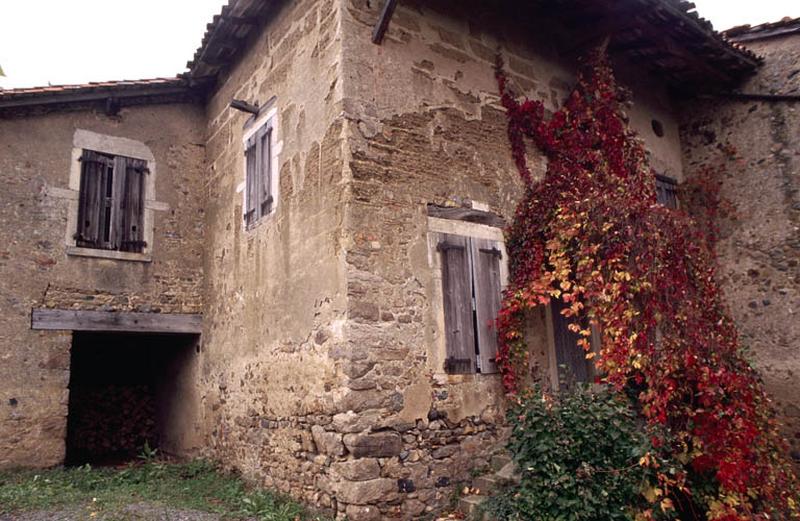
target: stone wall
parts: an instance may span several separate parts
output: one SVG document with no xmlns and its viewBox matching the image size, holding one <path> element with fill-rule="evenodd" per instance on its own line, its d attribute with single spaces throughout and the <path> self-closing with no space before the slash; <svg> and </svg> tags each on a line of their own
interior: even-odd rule
<svg viewBox="0 0 800 521">
<path fill-rule="evenodd" d="M 287 493 L 318 507 L 331 508 L 334 504 L 327 483 L 328 465 L 343 448 L 341 438 L 318 437 L 316 446 L 313 433 L 332 423 L 343 382 L 335 359 L 345 351 L 343 323 L 346 315 L 343 228 L 346 186 L 341 110 L 340 41 L 340 9 L 334 0 L 307 0 L 296 2 L 277 2 L 265 25 L 247 45 L 240 58 L 221 79 L 207 106 L 207 158 L 208 162 L 205 247 L 206 301 L 200 371 L 204 425 L 209 455 L 241 471 L 252 482 Z M 273 98 L 276 111 L 274 134 L 278 162 L 272 173 L 279 179 L 274 212 L 246 230 L 243 218 L 244 159 L 243 128 L 250 115 L 228 108 L 231 99 L 242 99 L 261 107 Z"/>
<path fill-rule="evenodd" d="M 202 259 L 203 229 L 202 206 L 204 154 L 202 109 L 188 105 L 127 107 L 114 117 L 87 111 L 49 114 L 0 120 L 0 179 L 3 185 L 0 213 L 0 378 L 0 467 L 19 465 L 48 466 L 63 461 L 68 396 L 71 332 L 31 331 L 31 309 L 41 307 L 152 312 L 195 313 L 202 310 Z M 150 262 L 112 260 L 66 254 L 76 217 L 71 213 L 78 193 L 69 186 L 76 129 L 139 141 L 155 157 L 155 200 L 148 202 L 152 209 L 154 231 Z"/>
<path fill-rule="evenodd" d="M 446 506 L 458 484 L 470 479 L 470 470 L 483 467 L 507 434 L 503 421 L 503 396 L 499 374 L 446 375 L 443 369 L 444 350 L 439 283 L 428 235 L 431 224 L 426 212 L 427 204 L 453 205 L 472 204 L 510 219 L 522 189 L 506 137 L 506 119 L 499 102 L 493 70 L 497 48 L 501 49 L 516 91 L 547 101 L 548 110 L 556 110 L 574 81 L 575 63 L 559 54 L 535 20 L 526 20 L 523 9 L 508 11 L 476 2 L 440 3 L 403 2 L 397 8 L 382 46 L 373 45 L 370 38 L 381 2 L 345 0 L 343 35 L 344 104 L 349 153 L 347 168 L 352 181 L 346 222 L 348 319 L 346 326 L 348 350 L 343 369 L 348 379 L 352 417 L 361 421 L 347 431 L 345 461 L 333 467 L 340 480 L 333 488 L 339 511 L 356 520 L 390 517 L 413 518 Z M 631 123 L 641 131 L 661 171 L 682 178 L 677 124 L 663 88 L 640 79 L 635 85 Z M 666 135 L 660 139 L 651 131 L 651 119 L 662 119 Z M 532 151 L 535 174 L 542 175 L 546 164 Z M 342 425 L 325 425 L 325 433 L 342 432 Z M 531 346 L 544 360 L 549 346 Z"/>
<path fill-rule="evenodd" d="M 575 61 L 559 52 L 537 21 L 472 0 L 425 7 L 413 1 L 400 3 L 382 46 L 370 42 L 380 3 L 373 0 L 305 0 L 277 2 L 266 23 L 221 78 L 202 112 L 186 105 L 125 109 L 118 119 L 91 113 L 69 113 L 0 122 L 0 173 L 10 186 L 12 204 L 1 208 L 0 267 L 3 302 L 0 371 L 4 414 L 0 430 L 0 464 L 56 464 L 63 454 L 70 334 L 30 331 L 28 319 L 31 307 L 204 313 L 204 334 L 181 379 L 207 455 L 243 472 L 248 479 L 357 521 L 385 517 L 418 518 L 443 508 L 474 469 L 484 467 L 507 435 L 499 374 L 448 375 L 443 372 L 444 344 L 439 273 L 431 247 L 427 204 L 474 205 L 510 219 L 523 189 L 511 157 L 493 71 L 496 51 L 501 49 L 516 91 L 547 101 L 548 111 L 556 110 L 574 82 Z M 64 186 L 75 128 L 137 139 L 151 148 L 158 166 L 157 199 L 163 203 L 155 214 L 155 237 L 151 263 L 68 257 L 63 249 L 70 197 Z M 243 226 L 244 128 L 250 115 L 228 108 L 232 98 L 274 107 L 278 189 L 274 212 L 251 228 Z M 677 123 L 664 88 L 621 63 L 622 76 L 633 89 L 635 105 L 629 114 L 661 172 L 682 179 Z M 546 367 L 548 356 L 546 326 L 539 320 L 536 356 Z M 37 145 L 44 141 L 50 151 L 65 147 L 64 157 L 43 155 Z M 545 161 L 531 150 L 535 175 L 543 176 Z M 664 137 L 652 133 L 652 118 L 663 123 Z M 500 230 L 482 227 L 476 232 L 500 239 Z"/>
<path fill-rule="evenodd" d="M 687 103 L 684 110 L 681 130 L 687 173 L 697 172 L 701 164 L 720 164 L 722 155 L 718 147 L 725 144 L 734 145 L 740 159 L 729 165 L 726 176 L 722 178 L 721 197 L 733 204 L 734 212 L 721 221 L 721 238 L 718 246 L 720 277 L 728 304 L 738 326 L 742 342 L 749 350 L 787 426 L 786 434 L 792 444 L 794 457 L 800 460 L 800 392 L 798 388 L 800 332 L 800 182 L 798 175 L 800 164 L 800 103 L 717 99 Z M 741 87 L 741 92 L 762 93 L 798 93 L 800 88 L 800 35 L 746 42 L 747 46 L 766 59 L 758 74 Z"/>
</svg>

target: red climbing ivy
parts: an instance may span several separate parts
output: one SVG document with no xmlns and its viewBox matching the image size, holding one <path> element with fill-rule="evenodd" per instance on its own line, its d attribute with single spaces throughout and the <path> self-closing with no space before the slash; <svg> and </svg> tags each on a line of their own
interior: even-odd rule
<svg viewBox="0 0 800 521">
<path fill-rule="evenodd" d="M 498 320 L 500 343 L 498 360 L 508 392 L 520 392 L 532 378 L 525 332 L 530 311 L 559 297 L 567 304 L 564 312 L 589 358 L 593 358 L 602 382 L 634 396 L 652 434 L 653 445 L 681 463 L 682 471 L 660 474 L 658 487 L 646 493 L 661 507 L 639 513 L 639 520 L 666 513 L 688 503 L 694 519 L 735 520 L 799 519 L 794 477 L 774 417 L 773 408 L 758 376 L 745 357 L 715 279 L 713 244 L 688 213 L 656 204 L 655 177 L 642 142 L 627 125 L 627 93 L 617 85 L 604 52 L 598 51 L 589 59 L 575 89 L 560 110 L 547 117 L 543 102 L 515 99 L 500 61 L 496 74 L 508 120 L 508 131 L 513 157 L 527 189 L 507 234 L 511 278 Z M 548 160 L 544 179 L 535 181 L 528 167 L 526 145 L 530 140 Z M 589 348 L 590 330 L 584 317 L 600 331 L 601 345 L 596 355 Z M 643 458 L 640 465 L 658 465 L 657 458 Z"/>
</svg>

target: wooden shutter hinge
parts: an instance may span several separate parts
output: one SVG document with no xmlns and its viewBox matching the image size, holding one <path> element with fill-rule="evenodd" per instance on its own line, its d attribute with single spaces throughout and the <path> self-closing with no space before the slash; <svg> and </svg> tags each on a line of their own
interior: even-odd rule
<svg viewBox="0 0 800 521">
<path fill-rule="evenodd" d="M 482 248 L 481 247 L 480 252 L 490 254 L 499 258 L 502 258 L 502 251 L 495 247 L 492 248 Z"/>
<path fill-rule="evenodd" d="M 464 251 L 465 247 L 461 245 L 452 244 L 444 242 L 437 244 L 437 251 L 441 252 L 445 252 L 449 250 L 460 250 Z"/>
<path fill-rule="evenodd" d="M 472 359 L 467 358 L 465 359 L 461 359 L 452 357 L 448 357 L 445 361 L 445 371 L 449 374 L 470 374 L 472 371 Z"/>
</svg>

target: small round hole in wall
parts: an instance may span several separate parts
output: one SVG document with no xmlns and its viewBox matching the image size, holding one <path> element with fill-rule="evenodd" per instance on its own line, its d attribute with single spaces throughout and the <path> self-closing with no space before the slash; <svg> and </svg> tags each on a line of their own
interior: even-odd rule
<svg viewBox="0 0 800 521">
<path fill-rule="evenodd" d="M 664 135 L 664 129 L 663 125 L 659 120 L 655 119 L 653 119 L 651 123 L 652 129 L 655 135 L 659 137 L 663 137 Z"/>
</svg>

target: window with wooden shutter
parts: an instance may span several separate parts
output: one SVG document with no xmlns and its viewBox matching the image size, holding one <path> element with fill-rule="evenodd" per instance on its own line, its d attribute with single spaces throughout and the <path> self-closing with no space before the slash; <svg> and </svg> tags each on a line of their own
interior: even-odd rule
<svg viewBox="0 0 800 521">
<path fill-rule="evenodd" d="M 258 198 L 261 216 L 267 215 L 271 212 L 273 199 L 271 192 L 271 140 L 272 130 L 271 126 L 265 126 L 258 132 L 258 148 L 257 153 L 260 159 L 260 167 Z"/>
<path fill-rule="evenodd" d="M 75 237 L 77 246 L 92 248 L 105 248 L 109 235 L 107 223 L 107 216 L 110 223 L 110 211 L 109 203 L 111 192 L 113 173 L 113 158 L 109 156 L 90 151 L 84 150 L 80 159 L 81 163 L 81 174 L 79 196 L 78 222 Z"/>
<path fill-rule="evenodd" d="M 79 193 L 77 229 L 75 235 L 76 247 L 124 251 L 128 252 L 142 252 L 146 245 L 143 239 L 143 221 L 145 194 L 145 176 L 148 171 L 146 161 L 142 160 L 84 150 L 81 157 L 81 175 Z"/>
<path fill-rule="evenodd" d="M 256 221 L 256 182 L 257 178 L 256 174 L 257 168 L 256 141 L 256 137 L 252 136 L 246 143 L 245 155 L 246 167 L 246 184 L 245 195 L 246 197 L 244 217 L 246 224 L 251 225 Z"/>
<path fill-rule="evenodd" d="M 474 286 L 476 323 L 479 368 L 481 373 L 493 373 L 498 371 L 495 360 L 497 353 L 497 334 L 495 322 L 501 307 L 501 277 L 500 266 L 502 254 L 496 242 L 484 239 L 470 238 L 473 263 L 473 282 Z"/>
<path fill-rule="evenodd" d="M 120 208 L 121 220 L 120 227 L 119 250 L 129 252 L 142 252 L 145 246 L 143 224 L 145 196 L 145 176 L 148 171 L 146 161 L 137 159 L 127 158 L 125 168 L 125 176 L 122 193 L 122 198 Z"/>
<path fill-rule="evenodd" d="M 586 352 L 578 343 L 581 337 L 578 333 L 569 329 L 569 324 L 576 323 L 576 317 L 565 317 L 561 312 L 567 307 L 561 299 L 552 299 L 551 306 L 554 345 L 559 385 L 563 388 L 574 382 L 591 382 L 594 377 L 594 366 L 591 360 L 586 360 Z M 586 319 L 578 317 L 577 320 L 584 328 L 588 326 Z"/>
<path fill-rule="evenodd" d="M 489 373 L 497 372 L 496 362 L 497 344 L 495 321 L 501 305 L 501 273 L 500 266 L 502 255 L 498 242 L 488 240 L 448 234 L 438 234 L 438 248 L 441 257 L 442 283 L 446 350 L 445 371 L 450 374 Z"/>
<path fill-rule="evenodd" d="M 656 174 L 656 182 L 657 202 L 662 205 L 668 208 L 674 209 L 678 209 L 678 185 L 675 179 L 662 175 Z"/>
<path fill-rule="evenodd" d="M 244 219 L 247 226 L 253 225 L 263 217 L 271 214 L 274 199 L 272 193 L 272 125 L 270 119 L 246 140 L 245 145 L 246 180 L 245 195 L 246 200 L 245 204 Z"/>
<path fill-rule="evenodd" d="M 445 369 L 449 374 L 467 374 L 476 372 L 475 341 L 475 331 L 473 315 L 473 298 L 470 259 L 470 246 L 468 238 L 454 235 L 444 234 L 439 242 L 438 249 L 441 255 L 443 301 L 445 320 L 445 331 L 447 354 Z"/>
</svg>

